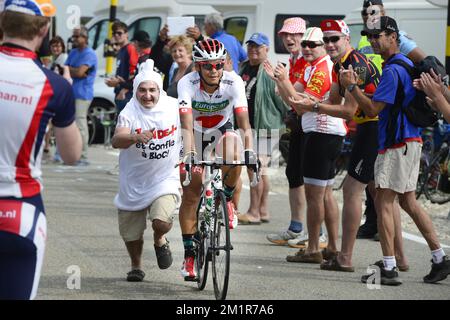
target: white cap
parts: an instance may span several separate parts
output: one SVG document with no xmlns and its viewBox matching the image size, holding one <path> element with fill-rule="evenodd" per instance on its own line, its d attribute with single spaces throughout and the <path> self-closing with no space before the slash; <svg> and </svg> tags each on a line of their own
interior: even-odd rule
<svg viewBox="0 0 450 320">
<path fill-rule="evenodd" d="M 310 41 L 323 43 L 323 33 L 321 29 L 317 27 L 311 27 L 307 29 L 302 38 L 301 41 Z"/>
</svg>

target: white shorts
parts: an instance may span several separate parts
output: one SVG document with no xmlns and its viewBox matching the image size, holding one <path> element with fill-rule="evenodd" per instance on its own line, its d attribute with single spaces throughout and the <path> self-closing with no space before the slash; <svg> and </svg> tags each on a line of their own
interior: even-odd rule
<svg viewBox="0 0 450 320">
<path fill-rule="evenodd" d="M 412 142 L 407 142 L 405 146 L 398 148 L 387 149 L 384 154 L 378 154 L 375 164 L 375 188 L 389 189 L 401 194 L 408 192 L 415 191 L 417 183 L 419 172 L 422 144 L 416 141 L 410 141 Z"/>
</svg>

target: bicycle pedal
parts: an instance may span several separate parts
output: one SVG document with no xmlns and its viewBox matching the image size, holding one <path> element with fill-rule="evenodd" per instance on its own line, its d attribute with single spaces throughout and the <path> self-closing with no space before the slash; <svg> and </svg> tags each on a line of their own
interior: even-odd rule
<svg viewBox="0 0 450 320">
<path fill-rule="evenodd" d="M 233 245 L 230 245 L 230 250 L 233 250 L 234 249 Z"/>
</svg>

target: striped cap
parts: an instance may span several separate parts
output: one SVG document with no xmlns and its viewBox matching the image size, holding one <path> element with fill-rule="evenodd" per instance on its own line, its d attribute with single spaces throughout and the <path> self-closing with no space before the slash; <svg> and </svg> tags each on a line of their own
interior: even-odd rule
<svg viewBox="0 0 450 320">
<path fill-rule="evenodd" d="M 6 0 L 5 2 L 4 9 L 8 11 L 12 11 L 37 16 L 43 16 L 50 17 L 55 15 L 56 11 L 55 7 L 50 0 Z"/>
<path fill-rule="evenodd" d="M 301 41 L 310 41 L 323 43 L 323 33 L 321 29 L 317 27 L 311 27 L 307 29 L 302 38 Z"/>
<path fill-rule="evenodd" d="M 289 18 L 285 20 L 282 29 L 277 33 L 280 34 L 284 33 L 293 34 L 300 34 L 298 33 L 304 34 L 306 30 L 306 21 L 299 17 L 295 17 L 293 18 Z"/>
</svg>

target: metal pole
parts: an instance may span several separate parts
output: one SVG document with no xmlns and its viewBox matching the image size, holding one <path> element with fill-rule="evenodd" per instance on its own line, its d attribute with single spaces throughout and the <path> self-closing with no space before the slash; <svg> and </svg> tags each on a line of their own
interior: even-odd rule
<svg viewBox="0 0 450 320">
<path fill-rule="evenodd" d="M 450 74 L 450 0 L 449 0 L 447 4 L 447 27 L 446 50 L 446 62 L 445 60 L 446 67 L 446 71 L 449 76 Z"/>
<path fill-rule="evenodd" d="M 112 74 L 113 69 L 114 59 L 113 49 L 110 43 L 111 43 L 112 33 L 112 25 L 116 19 L 117 11 L 118 0 L 111 0 L 110 9 L 110 14 L 108 32 L 107 40 L 105 40 L 104 53 L 105 51 L 106 61 L 106 74 L 108 75 Z"/>
</svg>

